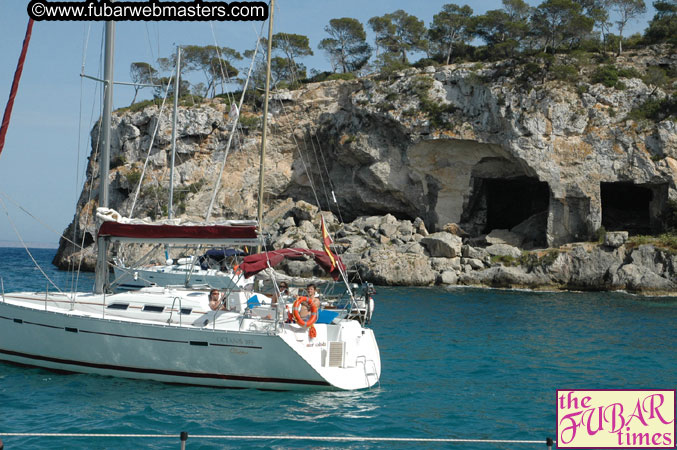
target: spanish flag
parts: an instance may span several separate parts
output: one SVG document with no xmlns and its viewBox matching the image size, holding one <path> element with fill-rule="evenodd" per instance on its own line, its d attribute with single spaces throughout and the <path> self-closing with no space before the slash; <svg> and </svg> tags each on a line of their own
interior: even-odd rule
<svg viewBox="0 0 677 450">
<path fill-rule="evenodd" d="M 331 268 L 330 272 L 334 271 L 336 267 L 336 260 L 330 248 L 330 246 L 333 242 L 329 234 L 328 234 L 323 216 L 321 214 L 321 230 L 324 252 L 329 256 L 331 263 Z"/>
</svg>

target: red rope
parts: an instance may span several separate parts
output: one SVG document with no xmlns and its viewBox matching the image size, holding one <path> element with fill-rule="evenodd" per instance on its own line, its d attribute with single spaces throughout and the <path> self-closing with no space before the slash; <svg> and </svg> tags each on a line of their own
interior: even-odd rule
<svg viewBox="0 0 677 450">
<path fill-rule="evenodd" d="M 5 110 L 1 126 L 0 127 L 0 155 L 4 146 L 6 134 L 8 129 L 12 110 L 22 72 L 27 51 L 31 35 L 33 23 L 33 18 L 29 19 L 29 20 L 24 40 L 22 49 L 16 69 L 10 94 Z"/>
</svg>

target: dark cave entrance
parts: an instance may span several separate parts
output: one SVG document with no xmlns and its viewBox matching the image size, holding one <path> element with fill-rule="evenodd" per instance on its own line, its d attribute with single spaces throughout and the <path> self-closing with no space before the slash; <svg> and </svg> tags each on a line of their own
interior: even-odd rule
<svg viewBox="0 0 677 450">
<path fill-rule="evenodd" d="M 487 201 L 487 222 L 484 232 L 489 232 L 494 229 L 510 229 L 518 225 L 531 217 L 548 209 L 550 194 L 548 184 L 533 178 L 521 177 L 517 179 L 493 179 L 485 180 Z"/>
<path fill-rule="evenodd" d="M 631 235 L 656 233 L 661 231 L 662 227 L 661 218 L 667 197 L 667 184 L 649 185 L 639 185 L 627 182 L 602 182 L 600 186 L 602 214 L 602 226 L 608 231 L 628 231 Z"/>
<path fill-rule="evenodd" d="M 545 245 L 546 240 L 547 213 L 549 208 L 550 190 L 548 184 L 531 177 L 522 176 L 510 178 L 474 178 L 471 197 L 464 210 L 462 218 L 462 223 L 470 234 L 477 235 L 496 229 L 508 229 L 523 235 L 526 240 L 537 246 Z"/>
</svg>

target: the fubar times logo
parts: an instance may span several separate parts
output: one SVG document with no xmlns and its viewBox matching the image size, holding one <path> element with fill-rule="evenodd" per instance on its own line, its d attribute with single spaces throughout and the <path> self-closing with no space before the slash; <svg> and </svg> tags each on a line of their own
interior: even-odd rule
<svg viewBox="0 0 677 450">
<path fill-rule="evenodd" d="M 675 448 L 675 435 L 677 430 L 675 422 L 675 390 L 557 390 L 557 448 L 582 449 L 590 448 L 605 449 L 630 448 L 651 448 L 658 449 Z"/>
</svg>

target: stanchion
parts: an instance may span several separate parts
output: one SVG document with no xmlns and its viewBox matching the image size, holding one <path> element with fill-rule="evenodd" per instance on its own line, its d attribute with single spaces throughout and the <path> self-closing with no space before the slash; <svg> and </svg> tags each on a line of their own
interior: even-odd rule
<svg viewBox="0 0 677 450">
<path fill-rule="evenodd" d="M 186 442 L 188 438 L 188 433 L 184 431 L 183 430 L 180 434 L 181 446 L 181 450 L 185 450 L 186 448 Z M 0 450 L 2 450 L 2 448 L 0 448 Z"/>
<path fill-rule="evenodd" d="M 548 448 L 548 450 L 552 450 L 553 444 L 554 443 L 552 438 L 548 437 L 546 439 L 546 444 Z"/>
</svg>

